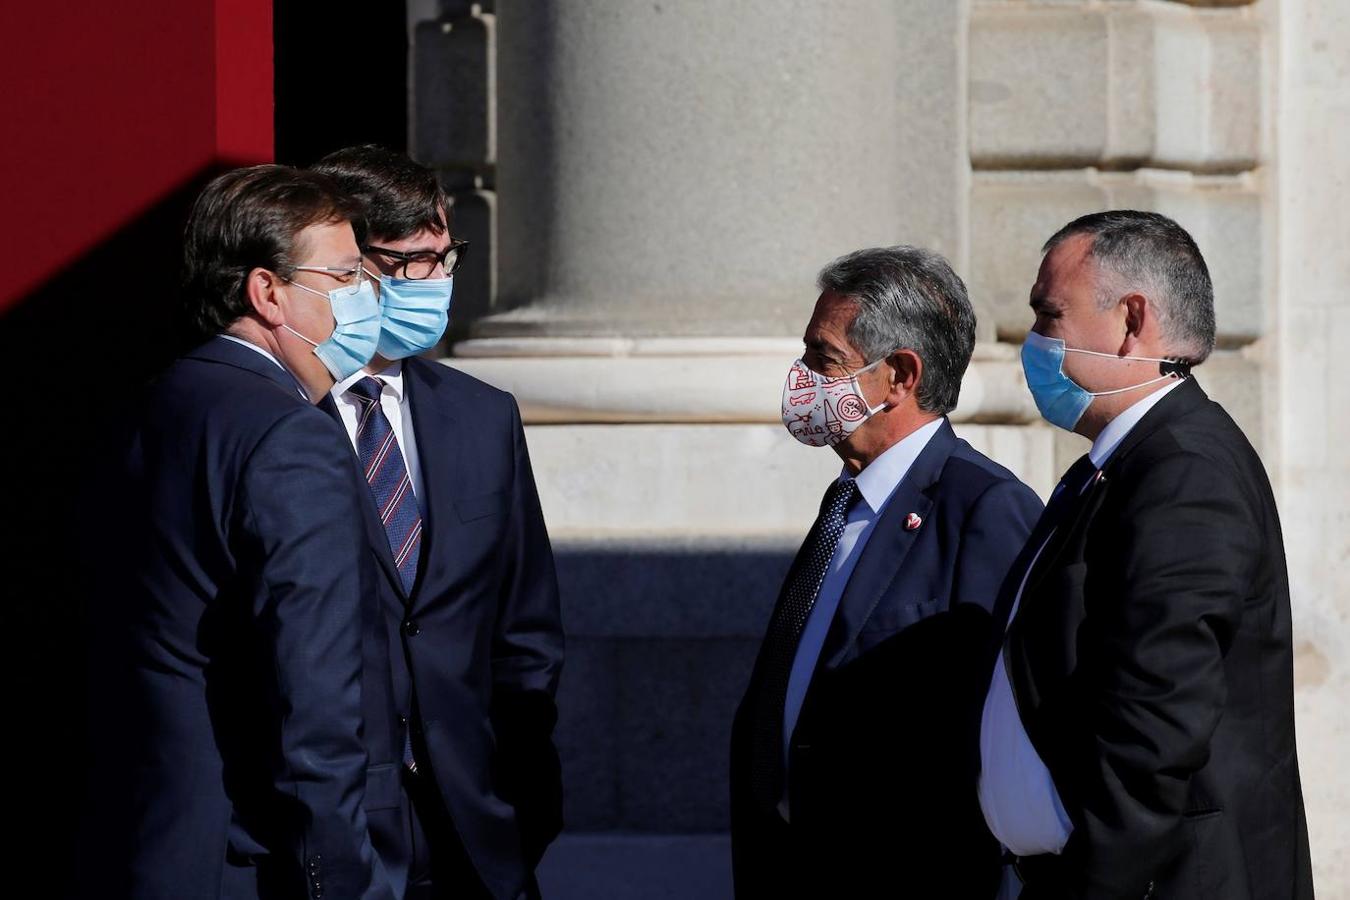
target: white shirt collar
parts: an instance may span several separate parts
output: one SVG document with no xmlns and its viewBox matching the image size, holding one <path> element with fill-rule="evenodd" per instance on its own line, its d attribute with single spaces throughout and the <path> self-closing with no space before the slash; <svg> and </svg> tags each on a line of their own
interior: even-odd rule
<svg viewBox="0 0 1350 900">
<path fill-rule="evenodd" d="M 1106 425 L 1093 443 L 1089 453 L 1093 465 L 1100 469 L 1115 450 L 1133 428 L 1162 398 L 1181 385 L 1185 379 L 1177 379 L 1133 404 Z"/>
<path fill-rule="evenodd" d="M 404 383 L 402 375 L 402 360 L 391 361 L 382 371 L 373 374 L 383 382 L 386 389 L 390 390 L 397 401 L 401 403 L 403 399 Z M 332 396 L 336 399 L 342 398 L 351 387 L 363 378 L 372 375 L 363 369 L 335 384 L 331 391 Z"/>
<path fill-rule="evenodd" d="M 279 368 L 286 372 L 285 367 L 281 364 L 277 358 L 266 349 L 256 344 L 234 335 L 222 332 L 219 337 L 248 348 L 268 359 Z"/>
<path fill-rule="evenodd" d="M 231 334 L 222 332 L 217 336 L 253 350 L 263 356 L 292 377 L 301 396 L 306 400 L 310 400 L 308 393 L 298 377 L 292 373 L 269 351 L 261 346 Z"/>
<path fill-rule="evenodd" d="M 940 417 L 916 430 L 886 450 L 854 477 L 845 468 L 840 477 L 842 481 L 853 477 L 864 500 L 875 514 L 879 513 L 911 468 L 913 463 L 946 420 Z"/>
</svg>

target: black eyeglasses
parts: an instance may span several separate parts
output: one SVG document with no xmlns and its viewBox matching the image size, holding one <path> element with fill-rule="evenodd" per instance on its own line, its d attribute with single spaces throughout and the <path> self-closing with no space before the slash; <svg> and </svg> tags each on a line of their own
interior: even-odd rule
<svg viewBox="0 0 1350 900">
<path fill-rule="evenodd" d="M 445 277 L 451 277 L 462 263 L 468 246 L 467 240 L 452 239 L 451 243 L 443 252 L 423 251 L 407 253 L 377 246 L 367 245 L 362 252 L 378 254 L 400 262 L 395 271 L 398 277 L 413 280 L 421 280 L 430 278 L 438 266 L 444 267 Z"/>
</svg>

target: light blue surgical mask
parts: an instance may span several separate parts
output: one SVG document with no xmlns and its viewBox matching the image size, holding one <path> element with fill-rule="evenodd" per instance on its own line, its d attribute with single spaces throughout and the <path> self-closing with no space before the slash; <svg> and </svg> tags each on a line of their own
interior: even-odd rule
<svg viewBox="0 0 1350 900">
<path fill-rule="evenodd" d="M 1147 357 L 1122 356 L 1066 347 L 1063 339 L 1049 338 L 1034 332 L 1028 332 L 1021 351 L 1021 359 L 1028 388 L 1042 417 L 1054 425 L 1072 432 L 1095 397 L 1124 393 L 1163 381 L 1189 375 L 1189 364 L 1182 361 Z M 1161 375 L 1148 381 L 1128 387 L 1109 391 L 1089 392 L 1062 372 L 1065 353 L 1077 353 L 1115 360 L 1158 362 Z"/>
<path fill-rule="evenodd" d="M 386 359 L 395 360 L 413 356 L 431 349 L 442 337 L 448 324 L 453 288 L 453 276 L 440 279 L 403 279 L 381 274 L 377 276 L 380 282 L 379 301 L 381 317 L 377 353 Z"/>
<path fill-rule="evenodd" d="M 336 324 L 333 333 L 324 341 L 316 342 L 296 331 L 288 325 L 282 325 L 294 335 L 314 347 L 314 352 L 336 381 L 341 381 L 364 368 L 374 356 L 380 331 L 380 306 L 371 281 L 361 277 L 359 284 L 322 292 L 293 281 L 289 284 L 329 300 Z"/>
</svg>

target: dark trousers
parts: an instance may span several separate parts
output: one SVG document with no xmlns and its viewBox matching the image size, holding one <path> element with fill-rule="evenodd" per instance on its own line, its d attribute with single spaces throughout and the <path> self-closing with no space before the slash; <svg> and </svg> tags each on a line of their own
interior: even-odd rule
<svg viewBox="0 0 1350 900">
<path fill-rule="evenodd" d="M 424 772 L 415 774 L 405 770 L 403 774 L 410 801 L 411 860 L 406 900 L 492 900 L 492 896 L 480 879 L 468 855 L 431 777 Z"/>
</svg>

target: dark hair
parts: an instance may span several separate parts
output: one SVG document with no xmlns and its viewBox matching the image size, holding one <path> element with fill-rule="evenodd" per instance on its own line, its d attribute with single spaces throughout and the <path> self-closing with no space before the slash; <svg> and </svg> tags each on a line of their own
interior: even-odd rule
<svg viewBox="0 0 1350 900">
<path fill-rule="evenodd" d="M 1046 254 L 1071 236 L 1086 235 L 1092 238 L 1089 254 L 1109 277 L 1100 280 L 1097 299 L 1100 306 L 1107 309 L 1129 291 L 1139 291 L 1150 298 L 1164 338 L 1173 344 L 1172 353 L 1195 364 L 1206 360 L 1216 344 L 1216 329 L 1212 283 L 1205 260 L 1192 236 L 1172 219 L 1157 213 L 1131 210 L 1114 210 L 1085 215 L 1063 227 L 1045 243 L 1042 252 Z"/>
<path fill-rule="evenodd" d="M 924 366 L 915 397 L 921 411 L 944 415 L 956 407 L 962 379 L 974 350 L 976 317 L 962 280 L 941 255 L 923 249 L 905 245 L 859 250 L 834 260 L 818 274 L 818 287 L 853 299 L 860 308 L 846 335 L 869 364 L 902 348 L 918 354 Z"/>
<path fill-rule="evenodd" d="M 313 170 L 331 177 L 363 206 L 371 240 L 399 240 L 425 229 L 438 235 L 444 233 L 449 219 L 448 201 L 435 172 L 403 155 L 375 145 L 362 145 L 342 149 L 329 154 L 313 166 Z"/>
<path fill-rule="evenodd" d="M 202 337 L 218 334 L 251 310 L 246 294 L 247 275 L 255 268 L 266 269 L 289 277 L 297 261 L 297 236 L 307 227 L 317 224 L 351 222 L 359 244 L 364 230 L 359 208 L 326 176 L 278 165 L 260 165 L 227 172 L 211 181 L 194 202 L 185 230 L 182 299 L 189 326 Z"/>
</svg>

